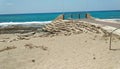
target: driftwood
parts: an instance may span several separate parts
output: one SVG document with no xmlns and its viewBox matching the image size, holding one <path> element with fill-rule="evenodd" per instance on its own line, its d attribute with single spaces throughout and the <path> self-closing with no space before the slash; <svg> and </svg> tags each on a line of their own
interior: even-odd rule
<svg viewBox="0 0 120 69">
<path fill-rule="evenodd" d="M 7 47 L 3 49 L 0 50 L 0 52 L 1 52 L 13 49 L 18 48 L 14 46 L 10 46 L 12 47 Z"/>
<path fill-rule="evenodd" d="M 57 35 L 62 34 L 66 35 L 69 34 L 67 35 L 74 34 L 79 33 L 77 34 L 84 32 L 82 31 L 87 31 L 95 33 L 100 33 L 100 31 L 101 33 L 100 28 L 97 27 L 87 23 L 76 21 L 76 22 L 69 20 L 68 21 L 62 20 L 59 20 L 55 21 L 49 24 L 45 25 L 42 29 L 44 31 L 50 34 L 51 35 L 52 34 Z"/>
</svg>

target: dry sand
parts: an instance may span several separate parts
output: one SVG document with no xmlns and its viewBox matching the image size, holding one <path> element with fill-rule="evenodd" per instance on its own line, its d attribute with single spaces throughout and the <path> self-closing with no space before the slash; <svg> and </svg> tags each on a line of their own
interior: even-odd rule
<svg viewBox="0 0 120 69">
<path fill-rule="evenodd" d="M 107 37 L 102 37 L 104 36 L 100 34 L 90 33 L 82 33 L 80 34 L 67 36 L 63 36 L 45 37 L 39 37 L 36 35 L 27 38 L 30 38 L 28 39 L 23 39 L 21 40 L 16 38 L 19 38 L 15 35 L 17 34 L 1 34 L 0 37 L 1 40 L 0 45 L 0 69 L 120 69 L 120 50 L 109 50 L 109 38 Z M 115 38 L 112 44 L 112 48 L 116 49 L 120 49 L 120 40 L 116 39 Z M 10 41 L 11 40 L 13 41 Z"/>
<path fill-rule="evenodd" d="M 76 32 L 75 31 L 80 33 L 68 35 L 46 36 L 43 37 L 42 38 L 40 33 L 36 33 L 32 32 L 33 33 L 27 33 L 27 37 L 25 34 L 0 34 L 0 69 L 120 69 L 120 39 L 115 38 L 112 38 L 112 49 L 115 49 L 113 50 L 109 50 L 109 37 L 105 37 L 102 31 L 100 34 L 93 31 L 100 31 L 95 29 L 97 29 L 97 27 L 84 24 L 80 23 L 72 24 L 74 23 L 68 23 L 65 25 L 66 23 L 61 23 L 61 26 L 56 23 L 54 23 L 52 24 L 47 26 L 46 28 L 50 35 L 52 29 L 52 33 L 56 34 L 60 33 L 58 31 L 62 32 L 64 31 L 66 34 L 66 31 L 63 30 L 65 30 L 70 31 L 71 28 L 72 30 L 71 34 L 72 33 Z M 84 31 L 80 32 L 81 31 L 82 28 L 78 27 L 79 26 L 80 26 L 88 30 L 92 31 L 94 32 L 84 32 Z M 51 27 L 56 26 L 53 28 Z M 73 25 L 72 26 L 72 27 L 69 26 Z"/>
</svg>

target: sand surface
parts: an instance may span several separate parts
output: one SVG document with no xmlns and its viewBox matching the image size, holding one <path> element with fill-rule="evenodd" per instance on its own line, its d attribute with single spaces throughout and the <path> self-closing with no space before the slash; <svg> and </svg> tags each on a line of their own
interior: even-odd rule
<svg viewBox="0 0 120 69">
<path fill-rule="evenodd" d="M 112 42 L 112 48 L 116 50 L 109 50 L 109 38 L 107 37 L 102 37 L 104 36 L 100 34 L 90 33 L 82 33 L 80 34 L 65 36 L 61 35 L 52 37 L 39 37 L 36 35 L 28 37 L 25 39 L 17 39 L 19 34 L 1 34 L 0 37 L 0 69 L 120 69 L 120 50 L 118 50 L 116 49 L 120 49 L 120 40 L 116 39 L 115 38 Z"/>
<path fill-rule="evenodd" d="M 106 26 L 111 26 L 116 28 L 120 28 L 120 22 L 116 23 L 112 22 L 101 21 L 97 20 L 85 19 L 80 19 L 83 21 L 89 22 L 97 24 L 100 24 Z"/>
</svg>

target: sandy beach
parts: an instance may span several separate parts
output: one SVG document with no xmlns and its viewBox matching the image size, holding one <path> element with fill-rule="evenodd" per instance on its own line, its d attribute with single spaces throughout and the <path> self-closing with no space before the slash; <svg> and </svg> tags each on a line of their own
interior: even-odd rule
<svg viewBox="0 0 120 69">
<path fill-rule="evenodd" d="M 120 0 L 68 0 L 70 1 L 64 0 L 11 0 L 0 0 L 0 69 L 120 69 Z"/>
<path fill-rule="evenodd" d="M 46 30 L 47 34 L 35 33 L 33 32 L 21 34 L 20 33 L 8 34 L 0 34 L 0 69 L 119 69 L 120 67 L 120 54 L 119 56 L 120 50 L 120 41 L 118 38 L 114 37 L 113 36 L 112 43 L 112 49 L 115 49 L 113 50 L 109 50 L 109 36 L 105 36 L 105 32 L 104 34 L 99 28 L 93 26 L 85 25 L 80 24 L 81 27 L 83 27 L 78 29 L 75 27 L 80 25 L 72 23 L 67 23 L 67 25 L 60 23 L 59 27 L 56 28 L 58 20 L 55 23 L 49 24 L 46 26 L 45 26 L 44 30 Z M 72 27 L 69 27 L 67 26 L 71 26 L 72 24 Z M 91 31 L 89 30 L 94 29 Z M 71 28 L 72 28 L 72 32 L 71 29 Z M 65 30 L 67 31 L 62 31 Z M 68 33 L 69 30 L 70 32 Z M 54 25 L 54 29 L 53 27 Z M 61 28 L 62 26 L 62 30 Z M 64 26 L 64 30 L 63 28 Z M 98 32 L 99 30 L 99 34 Z"/>
</svg>

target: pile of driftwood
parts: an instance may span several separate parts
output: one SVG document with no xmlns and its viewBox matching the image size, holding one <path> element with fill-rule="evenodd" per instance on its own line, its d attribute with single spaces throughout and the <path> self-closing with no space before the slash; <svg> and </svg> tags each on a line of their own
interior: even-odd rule
<svg viewBox="0 0 120 69">
<path fill-rule="evenodd" d="M 100 27 L 96 27 L 95 25 L 91 25 L 91 24 L 79 21 L 75 20 L 58 20 L 54 21 L 51 23 L 44 26 L 42 30 L 49 33 L 47 34 L 49 35 L 54 34 L 55 35 L 64 34 L 65 35 L 78 34 L 83 32 L 87 32 L 100 33 L 101 32 Z"/>
</svg>

